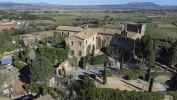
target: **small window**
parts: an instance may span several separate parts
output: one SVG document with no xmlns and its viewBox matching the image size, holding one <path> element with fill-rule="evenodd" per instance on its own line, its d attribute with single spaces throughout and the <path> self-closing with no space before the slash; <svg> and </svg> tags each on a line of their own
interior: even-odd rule
<svg viewBox="0 0 177 100">
<path fill-rule="evenodd" d="M 82 52 L 80 50 L 79 52 L 79 56 L 82 56 Z"/>
<path fill-rule="evenodd" d="M 82 46 L 82 42 L 80 41 L 79 40 L 79 45 Z"/>
<path fill-rule="evenodd" d="M 74 44 L 73 40 L 72 42 L 71 40 L 71 46 L 75 45 Z"/>
<path fill-rule="evenodd" d="M 74 55 L 74 50 L 71 50 L 71 55 Z"/>
</svg>

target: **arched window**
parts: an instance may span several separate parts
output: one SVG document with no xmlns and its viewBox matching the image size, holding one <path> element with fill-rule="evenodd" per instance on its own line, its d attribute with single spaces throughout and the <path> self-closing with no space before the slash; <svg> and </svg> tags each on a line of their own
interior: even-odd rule
<svg viewBox="0 0 177 100">
<path fill-rule="evenodd" d="M 82 56 L 82 51 L 79 51 L 79 56 Z"/>
<path fill-rule="evenodd" d="M 74 56 L 74 50 L 71 50 L 71 55 Z"/>
<path fill-rule="evenodd" d="M 82 46 L 82 42 L 80 41 L 79 40 L 79 45 Z"/>
<path fill-rule="evenodd" d="M 74 44 L 73 40 L 72 42 L 71 40 L 71 46 L 75 45 Z"/>
</svg>

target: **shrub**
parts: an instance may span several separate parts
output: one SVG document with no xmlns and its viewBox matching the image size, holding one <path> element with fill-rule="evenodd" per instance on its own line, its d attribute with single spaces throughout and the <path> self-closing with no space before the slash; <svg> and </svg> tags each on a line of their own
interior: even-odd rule
<svg viewBox="0 0 177 100">
<path fill-rule="evenodd" d="M 167 94 L 173 97 L 173 100 L 177 100 L 177 92 L 175 91 L 176 92 L 172 91 L 174 92 L 168 92 Z"/>
</svg>

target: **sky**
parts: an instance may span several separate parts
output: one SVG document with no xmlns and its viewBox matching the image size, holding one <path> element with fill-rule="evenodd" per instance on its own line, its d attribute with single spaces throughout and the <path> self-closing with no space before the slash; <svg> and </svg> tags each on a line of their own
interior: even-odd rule
<svg viewBox="0 0 177 100">
<path fill-rule="evenodd" d="M 69 5 L 95 5 L 110 4 L 123 4 L 131 2 L 153 2 L 157 4 L 164 5 L 177 5 L 177 0 L 0 0 L 0 2 L 11 2 L 26 3 L 47 3 L 54 4 Z"/>
</svg>

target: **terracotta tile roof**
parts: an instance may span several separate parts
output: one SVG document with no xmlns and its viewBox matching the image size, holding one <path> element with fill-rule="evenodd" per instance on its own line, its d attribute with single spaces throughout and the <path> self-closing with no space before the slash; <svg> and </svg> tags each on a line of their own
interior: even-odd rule
<svg viewBox="0 0 177 100">
<path fill-rule="evenodd" d="M 52 30 L 48 31 L 36 32 L 35 32 L 22 35 L 21 36 L 22 39 L 26 40 L 30 39 L 29 40 L 33 39 L 38 38 L 42 39 L 48 37 L 53 36 L 54 30 Z"/>
<path fill-rule="evenodd" d="M 105 28 L 99 28 L 95 30 L 99 33 L 97 34 L 108 35 L 121 34 L 121 30 L 117 29 L 113 29 Z"/>
<path fill-rule="evenodd" d="M 88 28 L 79 33 L 74 35 L 74 37 L 76 37 L 84 40 L 90 38 L 92 36 L 97 34 L 97 33 L 94 29 Z"/>
<path fill-rule="evenodd" d="M 100 28 L 88 28 L 84 30 L 79 33 L 74 35 L 76 37 L 82 39 L 86 39 L 96 34 L 105 35 L 110 35 L 119 34 L 122 32 L 120 30 L 116 29 L 101 28 Z"/>
<path fill-rule="evenodd" d="M 103 28 L 86 28 L 84 29 L 80 32 L 78 34 L 74 34 L 73 36 L 79 39 L 85 40 L 86 39 L 96 34 L 101 35 L 107 35 L 112 36 L 116 34 L 121 34 L 122 30 L 121 32 L 121 29 L 117 29 Z M 136 39 L 140 37 L 142 35 L 137 32 L 133 32 L 127 31 L 127 37 L 132 39 Z"/>
</svg>

